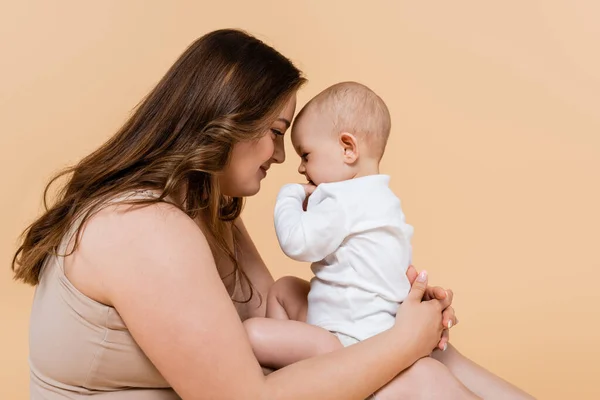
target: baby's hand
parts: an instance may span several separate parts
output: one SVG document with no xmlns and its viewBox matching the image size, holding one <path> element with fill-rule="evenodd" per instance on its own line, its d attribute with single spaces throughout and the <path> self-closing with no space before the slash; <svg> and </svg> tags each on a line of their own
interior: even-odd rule
<svg viewBox="0 0 600 400">
<path fill-rule="evenodd" d="M 303 210 L 306 211 L 309 197 L 314 191 L 316 188 L 317 187 L 311 184 L 304 184 L 302 185 L 305 191 L 306 197 L 304 201 L 303 202 Z"/>
<path fill-rule="evenodd" d="M 316 186 L 311 184 L 303 184 L 302 186 L 304 187 L 305 193 L 307 197 L 311 195 L 314 191 L 316 188 Z"/>
</svg>

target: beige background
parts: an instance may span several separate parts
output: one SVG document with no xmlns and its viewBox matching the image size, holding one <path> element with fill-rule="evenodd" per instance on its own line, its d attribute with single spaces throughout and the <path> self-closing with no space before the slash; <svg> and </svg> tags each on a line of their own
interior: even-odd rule
<svg viewBox="0 0 600 400">
<path fill-rule="evenodd" d="M 19 232 L 39 212 L 42 187 L 54 171 L 78 160 L 111 136 L 131 110 L 190 42 L 207 31 L 223 27 L 240 27 L 253 32 L 296 61 L 311 81 L 300 94 L 300 104 L 329 84 L 343 80 L 357 80 L 369 85 L 387 101 L 393 116 L 393 133 L 382 169 L 393 176 L 393 189 L 401 196 L 409 222 L 415 226 L 415 260 L 418 267 L 430 270 L 432 281 L 455 289 L 455 304 L 461 323 L 452 333 L 452 342 L 471 358 L 543 399 L 600 399 L 598 379 L 600 257 L 597 252 L 600 221 L 600 26 L 598 1 L 521 1 L 484 2 L 477 0 L 447 2 L 387 1 L 140 1 L 1 1 L 0 17 L 0 168 L 2 172 L 0 244 L 0 399 L 27 399 L 27 328 L 32 289 L 12 282 L 9 266 Z M 288 151 L 288 163 L 274 170 L 258 196 L 250 200 L 244 217 L 274 275 L 293 274 L 309 277 L 308 267 L 286 259 L 277 248 L 271 216 L 275 193 L 283 183 L 298 180 L 296 155 Z"/>
</svg>

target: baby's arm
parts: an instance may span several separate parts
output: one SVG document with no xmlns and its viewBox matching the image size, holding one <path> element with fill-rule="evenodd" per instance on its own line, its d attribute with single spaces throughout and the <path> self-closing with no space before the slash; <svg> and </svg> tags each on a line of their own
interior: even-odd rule
<svg viewBox="0 0 600 400">
<path fill-rule="evenodd" d="M 347 235 L 346 220 L 343 209 L 332 197 L 326 197 L 317 204 L 312 205 L 305 213 L 303 209 L 303 203 L 306 197 L 306 192 L 302 185 L 296 184 L 290 184 L 283 187 L 278 196 L 275 208 L 275 228 L 280 245 L 285 254 L 298 261 L 314 262 L 319 261 L 335 251 L 341 244 Z"/>
</svg>

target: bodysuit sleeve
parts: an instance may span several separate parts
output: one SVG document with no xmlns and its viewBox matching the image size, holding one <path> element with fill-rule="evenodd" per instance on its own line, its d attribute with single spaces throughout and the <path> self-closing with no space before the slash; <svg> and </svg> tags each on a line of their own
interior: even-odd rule
<svg viewBox="0 0 600 400">
<path fill-rule="evenodd" d="M 304 188 L 298 184 L 288 184 L 283 187 L 279 193 L 276 204 L 274 218 L 277 237 L 280 245 L 284 253 L 291 258 L 299 261 L 312 262 L 320 261 L 335 251 L 342 243 L 348 234 L 343 207 L 333 197 L 323 196 L 315 203 L 311 202 L 307 212 L 303 211 L 303 203 L 306 197 Z"/>
</svg>

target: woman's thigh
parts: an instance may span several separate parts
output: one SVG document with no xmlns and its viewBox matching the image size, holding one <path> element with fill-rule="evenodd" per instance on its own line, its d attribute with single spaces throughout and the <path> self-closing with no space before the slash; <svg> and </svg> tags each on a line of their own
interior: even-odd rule
<svg viewBox="0 0 600 400">
<path fill-rule="evenodd" d="M 458 399 L 478 399 L 478 397 L 471 392 L 452 374 L 448 368 L 438 361 L 430 357 L 419 360 L 414 364 L 381 389 L 375 394 L 376 400 L 396 400 L 400 399 L 405 400 L 445 399 L 449 400 Z"/>
</svg>

